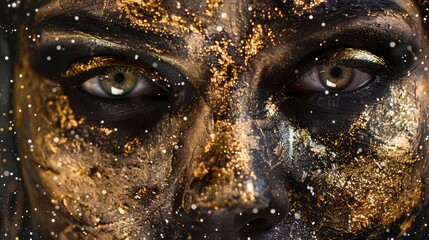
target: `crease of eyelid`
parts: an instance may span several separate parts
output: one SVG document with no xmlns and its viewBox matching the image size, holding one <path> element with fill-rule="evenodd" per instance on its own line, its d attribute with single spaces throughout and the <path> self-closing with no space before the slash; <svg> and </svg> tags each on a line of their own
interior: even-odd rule
<svg viewBox="0 0 429 240">
<path fill-rule="evenodd" d="M 388 67 L 388 63 L 382 58 L 377 56 L 370 52 L 366 50 L 349 48 L 345 48 L 327 55 L 327 57 L 332 59 L 333 61 L 344 60 L 362 60 L 373 63 L 378 64 L 384 67 Z"/>
<path fill-rule="evenodd" d="M 104 56 L 100 57 L 95 57 L 81 61 L 83 60 L 73 62 L 67 70 L 61 74 L 61 77 L 68 79 L 73 78 L 79 78 L 79 76 L 84 75 L 93 71 L 101 68 L 105 69 L 117 67 L 123 67 L 133 69 L 146 75 L 151 79 L 156 80 L 165 80 L 158 72 L 154 70 L 150 70 L 146 67 L 138 62 L 131 62 L 113 57 Z"/>
</svg>

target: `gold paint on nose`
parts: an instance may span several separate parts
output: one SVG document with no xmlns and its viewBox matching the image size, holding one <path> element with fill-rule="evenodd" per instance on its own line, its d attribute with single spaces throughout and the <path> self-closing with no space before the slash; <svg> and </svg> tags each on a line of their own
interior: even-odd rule
<svg viewBox="0 0 429 240">
<path fill-rule="evenodd" d="M 214 125 L 210 139 L 206 145 L 204 152 L 196 169 L 193 173 L 192 202 L 200 207 L 211 208 L 218 210 L 230 209 L 241 212 L 245 207 L 253 206 L 257 198 L 254 187 L 256 177 L 252 169 L 250 150 L 255 148 L 255 142 L 247 111 L 248 97 L 242 89 L 238 87 L 240 83 L 240 74 L 244 69 L 230 53 L 237 47 L 230 41 L 217 42 L 210 48 L 211 54 L 217 56 L 217 62 L 213 63 L 210 70 L 211 74 L 210 84 L 207 93 L 209 106 L 212 110 Z"/>
<path fill-rule="evenodd" d="M 193 201 L 200 207 L 212 208 L 219 210 L 227 208 L 231 209 L 240 210 L 238 206 L 243 207 L 252 205 L 255 200 L 254 182 L 255 178 L 251 165 L 251 158 L 249 154 L 249 150 L 245 143 L 249 137 L 246 131 L 247 127 L 245 122 L 231 124 L 227 121 L 218 121 L 216 124 L 216 133 L 207 145 L 202 159 L 197 168 L 193 173 L 194 177 L 194 183 L 197 183 L 193 189 L 194 197 Z"/>
</svg>

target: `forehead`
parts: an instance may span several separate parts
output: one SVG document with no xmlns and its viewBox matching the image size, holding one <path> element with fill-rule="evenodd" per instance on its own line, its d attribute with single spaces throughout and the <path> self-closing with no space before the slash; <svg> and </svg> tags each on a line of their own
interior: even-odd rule
<svg viewBox="0 0 429 240">
<path fill-rule="evenodd" d="M 365 0 L 361 1 L 345 0 L 303 0 L 295 1 L 277 0 L 273 1 L 267 0 L 231 0 L 227 1 L 217 0 L 205 0 L 199 1 L 189 0 L 75 0 L 47 0 L 38 6 L 41 10 L 37 17 L 42 18 L 46 15 L 62 12 L 74 13 L 79 12 L 86 12 L 99 17 L 130 20 L 130 16 L 133 23 L 141 25 L 148 24 L 155 25 L 160 24 L 178 27 L 182 24 L 188 24 L 192 22 L 196 28 L 203 27 L 213 24 L 227 23 L 237 30 L 249 21 L 256 22 L 261 21 L 265 23 L 283 21 L 283 24 L 307 19 L 308 14 L 329 16 L 329 14 L 336 14 L 342 12 L 349 15 L 373 11 L 391 11 L 409 13 L 413 13 L 417 10 L 413 1 L 409 0 L 389 0 L 379 1 Z"/>
</svg>

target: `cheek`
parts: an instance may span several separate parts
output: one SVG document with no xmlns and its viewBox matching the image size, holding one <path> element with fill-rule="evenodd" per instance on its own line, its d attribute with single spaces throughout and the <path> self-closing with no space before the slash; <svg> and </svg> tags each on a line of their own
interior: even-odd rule
<svg viewBox="0 0 429 240">
<path fill-rule="evenodd" d="M 150 222 L 157 218 L 161 219 L 161 209 L 168 209 L 169 201 L 165 188 L 170 173 L 173 153 L 178 147 L 179 128 L 171 126 L 179 126 L 178 120 L 166 117 L 153 132 L 128 140 L 117 140 L 117 133 L 110 129 L 85 125 L 85 119 L 76 118 L 67 98 L 57 86 L 46 79 L 42 79 L 23 66 L 15 71 L 24 76 L 16 81 L 14 95 L 17 129 L 19 137 L 19 148 L 23 161 L 24 175 L 32 175 L 32 180 L 26 180 L 30 195 L 37 196 L 37 192 L 43 191 L 54 206 L 58 215 L 99 229 L 104 228 L 129 234 L 137 229 L 141 230 L 151 226 Z M 113 154 L 109 149 L 121 149 L 122 154 Z M 42 216 L 44 222 L 51 220 L 52 216 Z M 34 202 L 41 201 L 34 196 Z M 164 219 L 170 213 L 164 213 Z"/>
<path fill-rule="evenodd" d="M 407 83 L 390 85 L 389 94 L 367 106 L 366 110 L 358 116 L 347 131 L 339 135 L 337 139 L 326 139 L 312 142 L 310 137 L 300 134 L 301 149 L 307 149 L 308 158 L 316 162 L 323 160 L 325 167 L 313 171 L 309 170 L 308 175 L 310 193 L 305 199 L 299 194 L 291 197 L 295 203 L 297 208 L 303 210 L 303 217 L 327 232 L 334 231 L 338 233 L 349 234 L 357 234 L 380 228 L 387 228 L 413 209 L 421 201 L 423 172 L 419 167 L 424 161 L 421 145 L 422 135 L 422 120 L 425 116 L 421 100 L 416 94 L 417 84 L 413 79 L 407 79 Z M 414 216 L 410 215 L 403 223 L 412 221 Z M 402 223 L 401 228 L 405 231 L 408 225 Z M 322 146 L 329 141 L 328 147 Z M 309 164 L 307 170 L 313 167 Z"/>
</svg>

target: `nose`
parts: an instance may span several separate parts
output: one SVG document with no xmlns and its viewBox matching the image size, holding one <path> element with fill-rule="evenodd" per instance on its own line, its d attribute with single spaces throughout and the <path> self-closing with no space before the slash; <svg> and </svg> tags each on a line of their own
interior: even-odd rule
<svg viewBox="0 0 429 240">
<path fill-rule="evenodd" d="M 252 236 L 265 231 L 275 226 L 283 220 L 288 211 L 288 203 L 287 194 L 283 191 L 278 190 L 283 188 L 277 188 L 275 192 L 269 186 L 254 196 L 253 201 L 246 204 L 232 204 L 228 207 L 220 207 L 215 205 L 209 206 L 201 206 L 196 203 L 192 203 L 188 206 L 183 204 L 176 208 L 176 219 L 184 225 L 191 233 L 193 237 L 200 238 L 207 234 L 221 236 L 221 238 L 228 238 L 228 236 L 245 237 Z M 234 196 L 231 196 L 231 201 L 234 201 Z"/>
<path fill-rule="evenodd" d="M 255 236 L 279 224 L 287 215 L 289 206 L 286 188 L 280 170 L 275 171 L 264 165 L 263 157 L 256 153 L 246 155 L 250 158 L 234 159 L 227 158 L 220 154 L 209 152 L 210 157 L 203 160 L 196 168 L 189 179 L 184 181 L 184 188 L 178 191 L 174 208 L 176 220 L 183 224 L 196 239 L 202 238 L 206 235 L 219 236 L 223 239 Z"/>
</svg>

